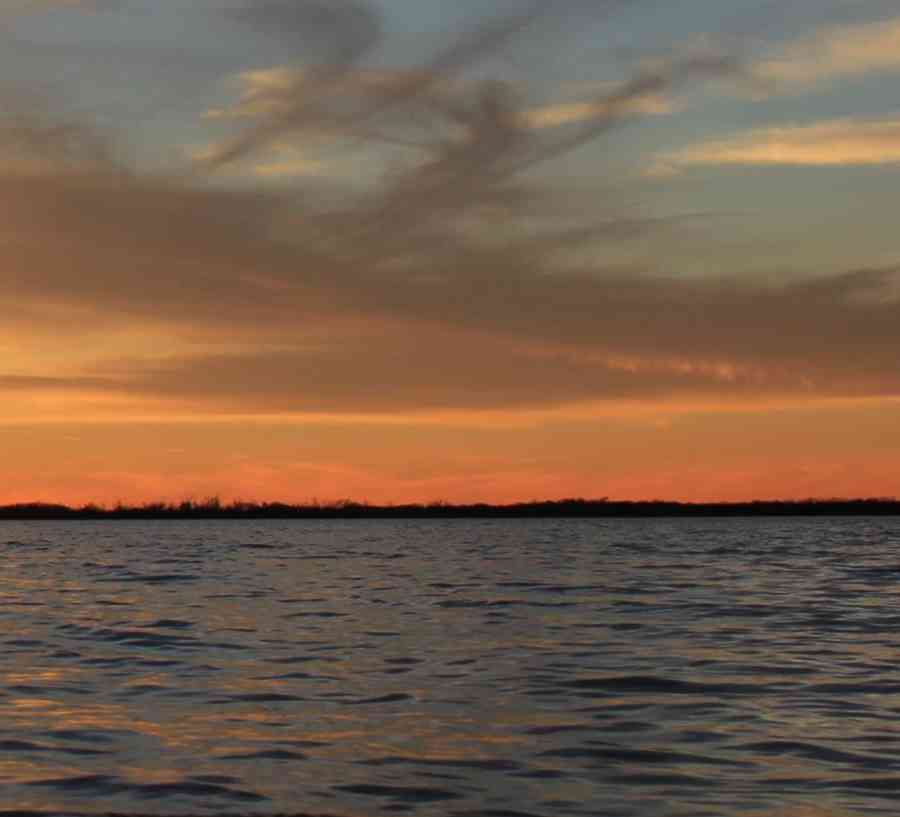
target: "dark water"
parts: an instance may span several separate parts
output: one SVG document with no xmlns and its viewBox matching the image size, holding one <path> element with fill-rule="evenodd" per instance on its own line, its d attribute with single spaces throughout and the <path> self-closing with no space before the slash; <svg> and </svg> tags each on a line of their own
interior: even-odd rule
<svg viewBox="0 0 900 817">
<path fill-rule="evenodd" d="M 900 519 L 435 521 L 0 523 L 0 808 L 51 812 L 173 814 L 278 813 L 462 815 L 774 815 L 800 817 L 897 813 L 900 802 Z"/>
</svg>

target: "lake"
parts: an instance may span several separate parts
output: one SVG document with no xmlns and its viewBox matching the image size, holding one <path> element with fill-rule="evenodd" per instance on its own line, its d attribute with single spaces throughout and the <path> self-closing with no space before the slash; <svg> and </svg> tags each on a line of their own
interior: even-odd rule
<svg viewBox="0 0 900 817">
<path fill-rule="evenodd" d="M 39 813 L 212 814 L 280 813 L 460 815 L 552 815 L 828 817 L 896 813 L 900 791 L 900 518 L 338 521 L 138 521 L 0 522 L 0 808 Z"/>
</svg>

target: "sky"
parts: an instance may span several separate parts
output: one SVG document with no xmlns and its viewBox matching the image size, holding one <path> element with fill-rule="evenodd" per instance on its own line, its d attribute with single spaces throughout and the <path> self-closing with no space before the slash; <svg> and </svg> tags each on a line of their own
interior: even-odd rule
<svg viewBox="0 0 900 817">
<path fill-rule="evenodd" d="M 502 502 L 561 497 L 708 500 L 900 495 L 900 95 L 900 10 L 894 0 L 492 0 L 0 0 L 0 280 L 6 297 L 0 329 L 0 502 L 105 503 L 192 499 Z"/>
</svg>

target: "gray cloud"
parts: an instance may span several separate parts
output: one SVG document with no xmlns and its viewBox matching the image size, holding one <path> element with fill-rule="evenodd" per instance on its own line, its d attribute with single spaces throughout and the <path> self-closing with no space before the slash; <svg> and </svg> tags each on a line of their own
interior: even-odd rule
<svg viewBox="0 0 900 817">
<path fill-rule="evenodd" d="M 126 391 L 196 402 L 213 410 L 346 412 L 419 411 L 447 409 L 504 409 L 553 407 L 576 402 L 670 400 L 752 400 L 776 398 L 894 395 L 900 393 L 900 375 L 888 372 L 884 364 L 848 366 L 804 357 L 793 360 L 723 362 L 723 358 L 660 356 L 609 356 L 601 346 L 592 349 L 542 345 L 526 339 L 419 327 L 406 336 L 395 331 L 379 336 L 346 337 L 339 341 L 307 349 L 184 358 L 144 367 L 130 366 Z"/>
<path fill-rule="evenodd" d="M 627 122 L 635 101 L 693 79 L 735 70 L 731 59 L 718 54 L 663 61 L 597 96 L 594 119 L 547 131 L 523 125 L 516 89 L 502 83 L 461 79 L 462 71 L 525 28 L 542 24 L 543 3 L 479 25 L 432 59 L 384 83 L 359 83 L 364 59 L 381 40 L 381 21 L 365 5 L 349 2 L 258 3 L 237 17 L 296 43 L 305 30 L 325 50 L 321 67 L 286 89 L 283 104 L 228 142 L 213 164 L 221 168 L 265 150 L 273 140 L 322 130 L 383 145 L 386 133 L 431 132 L 396 172 L 360 193 L 347 187 L 233 191 L 203 173 L 149 174 L 129 167 L 94 128 L 35 113 L 0 116 L 0 135 L 6 158 L 0 165 L 0 238 L 14 249 L 0 271 L 0 285 L 17 296 L 18 331 L 51 331 L 63 304 L 83 318 L 58 330 L 74 339 L 95 326 L 146 326 L 172 333 L 173 349 L 102 362 L 81 360 L 79 372 L 43 378 L 2 377 L 2 390 L 87 388 L 192 401 L 228 410 L 407 411 L 426 409 L 543 406 L 585 401 L 900 394 L 895 351 L 900 341 L 897 269 L 863 270 L 809 280 L 762 283 L 726 275 L 713 279 L 664 277 L 653 270 L 622 269 L 602 259 L 611 242 L 633 241 L 667 225 L 611 205 L 596 223 L 587 223 L 532 172 Z M 205 345 L 244 346 L 240 353 L 185 352 L 198 337 Z"/>
<path fill-rule="evenodd" d="M 98 11 L 115 9 L 121 7 L 121 0 L 4 0 L 0 5 L 0 17 L 4 14 L 19 14 L 40 12 L 58 9 L 88 11 Z"/>
<path fill-rule="evenodd" d="M 365 234 L 354 237 L 373 261 L 378 249 L 372 242 L 373 237 L 385 238 L 384 223 L 401 220 L 407 233 L 435 219 L 450 219 L 481 206 L 509 207 L 524 200 L 522 176 L 585 145 L 630 118 L 638 106 L 691 79 L 734 73 L 739 67 L 731 56 L 710 51 L 656 62 L 625 81 L 607 87 L 582 103 L 592 115 L 565 123 L 568 127 L 534 129 L 512 86 L 496 80 L 464 81 L 465 72 L 509 45 L 521 33 L 553 18 L 587 14 L 584 3 L 537 0 L 522 4 L 521 10 L 480 22 L 422 64 L 374 81 L 367 81 L 359 62 L 375 46 L 378 26 L 370 9 L 355 2 L 327 4 L 327 12 L 318 0 L 274 0 L 242 16 L 256 24 L 277 22 L 281 32 L 304 32 L 307 18 L 314 33 L 324 28 L 323 42 L 333 44 L 322 64 L 292 77 L 283 73 L 245 112 L 258 120 L 239 135 L 208 152 L 203 164 L 214 171 L 266 148 L 278 140 L 302 140 L 312 134 L 387 145 L 405 145 L 417 149 L 405 169 L 384 180 L 378 195 L 344 214 Z M 611 0 L 593 5 L 589 16 L 601 19 L 629 2 Z M 403 251 L 392 240 L 383 250 L 390 252 Z"/>
<path fill-rule="evenodd" d="M 47 391 L 114 391 L 121 388 L 121 384 L 114 380 L 92 377 L 49 377 L 22 375 L 1 375 L 0 380 L 0 393 Z"/>
</svg>

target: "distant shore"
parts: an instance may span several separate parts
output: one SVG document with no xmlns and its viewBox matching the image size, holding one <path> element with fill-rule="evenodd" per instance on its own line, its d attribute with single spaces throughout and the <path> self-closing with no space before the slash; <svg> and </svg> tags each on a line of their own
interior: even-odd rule
<svg viewBox="0 0 900 817">
<path fill-rule="evenodd" d="M 764 516 L 877 516 L 900 515 L 900 499 L 886 498 L 779 500 L 701 503 L 666 501 L 623 501 L 604 499 L 569 499 L 497 504 L 457 504 L 445 503 L 378 505 L 346 500 L 330 503 L 291 504 L 276 502 L 257 503 L 237 502 L 225 504 L 214 498 L 199 502 L 157 503 L 111 506 L 89 505 L 78 507 L 38 502 L 0 506 L 0 520 L 201 519 L 332 519 L 579 518 L 704 517 Z"/>
</svg>

